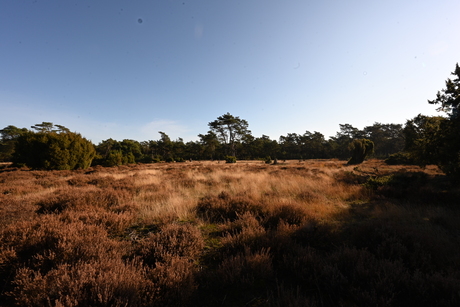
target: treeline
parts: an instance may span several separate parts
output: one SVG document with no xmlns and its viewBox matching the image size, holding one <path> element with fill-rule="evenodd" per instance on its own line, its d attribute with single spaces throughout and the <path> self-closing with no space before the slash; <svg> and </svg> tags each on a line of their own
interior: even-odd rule
<svg viewBox="0 0 460 307">
<path fill-rule="evenodd" d="M 336 158 L 345 160 L 351 158 L 351 152 L 349 147 L 353 140 L 365 138 L 375 143 L 374 156 L 380 158 L 387 158 L 391 154 L 401 151 L 404 147 L 404 132 L 401 124 L 382 124 L 378 123 L 360 130 L 349 124 L 340 125 L 340 130 L 336 135 L 327 140 L 322 133 L 307 131 L 303 134 L 289 133 L 285 136 L 281 136 L 278 141 L 271 139 L 267 136 L 255 137 L 248 131 L 232 144 L 224 142 L 212 129 L 205 135 L 200 134 L 197 141 L 184 142 L 181 138 L 173 140 L 164 132 L 159 132 L 160 136 L 159 140 L 151 140 L 141 142 L 127 139 L 119 141 L 110 138 L 95 145 L 63 126 L 45 122 L 31 127 L 36 131 L 10 126 L 0 130 L 1 138 L 0 157 L 2 161 L 12 161 L 18 164 L 24 164 L 33 168 L 40 168 L 40 160 L 46 161 L 43 168 L 56 169 L 52 164 L 61 165 L 57 169 L 67 169 L 84 168 L 90 165 L 112 166 L 135 163 L 170 162 L 182 162 L 190 160 L 224 160 L 228 155 L 233 155 L 242 160 L 267 159 L 267 158 L 283 160 L 292 159 L 305 159 Z M 238 117 L 227 114 L 226 115 L 238 121 Z"/>
<path fill-rule="evenodd" d="M 11 161 L 18 165 L 26 165 L 33 168 L 56 169 L 73 169 L 84 168 L 94 165 L 114 166 L 132 163 L 171 162 L 182 162 L 188 160 L 222 160 L 235 161 L 236 157 L 240 159 L 264 159 L 268 161 L 272 159 L 327 159 L 331 158 L 348 159 L 357 153 L 360 157 L 358 161 L 371 154 L 377 158 L 386 158 L 388 163 L 416 164 L 420 165 L 437 164 L 447 174 L 456 175 L 460 174 L 460 119 L 458 110 L 460 103 L 460 69 L 457 63 L 454 73 L 455 79 L 447 79 L 446 88 L 437 93 L 437 99 L 428 102 L 432 104 L 441 104 L 439 110 L 445 112 L 447 117 L 436 116 L 432 117 L 420 115 L 408 121 L 404 125 L 375 123 L 360 130 L 349 124 L 340 124 L 340 132 L 326 140 L 322 133 L 307 131 L 303 134 L 289 133 L 278 140 L 271 140 L 268 136 L 254 137 L 249 129 L 247 121 L 226 113 L 208 124 L 210 130 L 205 134 L 199 134 L 197 141 L 184 142 L 181 138 L 173 140 L 164 132 L 160 132 L 160 139 L 140 142 L 126 139 L 121 141 L 107 139 L 95 145 L 77 133 L 72 132 L 66 127 L 47 122 L 33 126 L 31 130 L 10 125 L 1 130 L 0 151 L 0 161 Z M 355 161 L 354 156 L 349 162 Z"/>
</svg>

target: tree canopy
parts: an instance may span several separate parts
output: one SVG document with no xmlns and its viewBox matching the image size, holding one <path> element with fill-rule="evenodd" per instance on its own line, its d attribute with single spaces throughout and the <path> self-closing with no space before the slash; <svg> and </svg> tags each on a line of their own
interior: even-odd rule
<svg viewBox="0 0 460 307">
<path fill-rule="evenodd" d="M 37 132 L 29 131 L 23 133 L 17 137 L 13 154 L 12 155 L 12 161 L 17 165 L 25 165 L 29 167 L 39 169 L 60 170 L 84 169 L 90 167 L 95 154 L 94 145 L 79 134 L 71 132 L 63 126 L 55 126 L 58 128 L 53 130 L 54 124 L 45 122 L 31 127 L 38 127 Z"/>
<path fill-rule="evenodd" d="M 427 101 L 431 104 L 439 104 L 440 106 L 439 110 L 445 112 L 449 118 L 441 123 L 438 131 L 430 143 L 431 144 L 430 148 L 436 148 L 433 158 L 442 170 L 447 174 L 456 177 L 460 177 L 460 118 L 459 114 L 460 98 L 460 68 L 457 62 L 454 72 L 450 73 L 456 77 L 453 79 L 448 78 L 446 81 L 446 87 L 437 93 L 437 99 Z"/>
<path fill-rule="evenodd" d="M 218 136 L 219 140 L 225 144 L 228 149 L 228 154 L 236 157 L 236 149 L 235 145 L 237 141 L 241 140 L 244 136 L 252 133 L 248 128 L 248 123 L 246 120 L 235 117 L 229 113 L 226 113 L 208 124 L 212 132 L 213 132 Z"/>
<path fill-rule="evenodd" d="M 13 125 L 9 125 L 0 131 L 1 138 L 0 141 L 0 161 L 11 161 L 13 153 L 15 149 L 16 141 L 19 137 L 28 131 L 26 128 L 19 128 Z"/>
<path fill-rule="evenodd" d="M 460 104 L 460 68 L 457 62 L 454 72 L 450 74 L 456 77 L 453 80 L 449 78 L 446 81 L 446 88 L 441 90 L 437 92 L 437 98 L 433 100 L 427 100 L 431 104 L 441 104 L 438 110 L 443 111 L 448 114 L 452 118 L 457 118 Z"/>
</svg>

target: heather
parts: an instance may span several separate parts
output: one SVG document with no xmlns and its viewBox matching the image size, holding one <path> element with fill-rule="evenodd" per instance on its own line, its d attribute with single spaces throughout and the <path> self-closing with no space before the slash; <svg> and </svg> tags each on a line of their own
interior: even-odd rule
<svg viewBox="0 0 460 307">
<path fill-rule="evenodd" d="M 110 167 L 95 166 L 84 170 L 63 170 L 41 171 L 4 165 L 0 172 L 0 306 L 408 306 L 454 306 L 460 304 L 460 270 L 458 262 L 460 230 L 460 218 L 458 205 L 459 187 L 436 167 L 388 165 L 379 160 L 369 160 L 357 166 L 338 160 L 289 160 L 275 165 L 257 161 L 241 161 L 229 164 L 222 161 L 203 161 L 176 163 L 134 164 Z"/>
</svg>

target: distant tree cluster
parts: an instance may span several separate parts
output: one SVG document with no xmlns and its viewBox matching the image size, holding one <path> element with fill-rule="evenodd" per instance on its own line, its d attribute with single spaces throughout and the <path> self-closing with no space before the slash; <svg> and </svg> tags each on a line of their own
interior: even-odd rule
<svg viewBox="0 0 460 307">
<path fill-rule="evenodd" d="M 189 160 L 216 160 L 236 161 L 236 158 L 244 160 L 259 159 L 265 161 L 274 161 L 271 159 L 303 159 L 336 158 L 346 160 L 352 156 L 350 145 L 355 140 L 367 139 L 375 143 L 374 156 L 384 158 L 403 149 L 404 143 L 403 129 L 401 125 L 378 123 L 360 130 L 348 124 L 340 125 L 340 132 L 328 140 L 319 132 L 306 132 L 302 135 L 291 133 L 280 137 L 278 141 L 271 139 L 267 136 L 253 137 L 246 121 L 227 113 L 209 124 L 210 130 L 205 134 L 198 134 L 199 140 L 185 143 L 181 138 L 173 141 L 165 132 L 159 131 L 160 139 L 140 142 L 127 139 L 120 141 L 110 139 L 104 140 L 95 146 L 78 134 L 70 132 L 66 127 L 47 122 L 31 126 L 32 130 L 10 126 L 1 130 L 0 155 L 2 161 L 12 161 L 19 165 L 26 165 L 33 168 L 54 169 L 66 169 L 85 168 L 91 165 L 113 166 L 136 163 L 169 162 L 183 162 Z M 87 155 L 82 154 L 87 150 Z"/>
<path fill-rule="evenodd" d="M 446 117 L 440 116 L 425 116 L 420 114 L 414 118 L 407 121 L 403 131 L 405 138 L 405 145 L 403 151 L 392 155 L 387 159 L 387 163 L 392 164 L 414 164 L 422 166 L 430 164 L 438 165 L 442 171 L 453 178 L 460 179 L 460 118 L 459 114 L 460 100 L 460 68 L 457 62 L 454 72 L 450 73 L 455 77 L 452 79 L 448 78 L 446 81 L 446 87 L 437 93 L 436 99 L 427 101 L 431 104 L 437 104 L 441 106 L 437 110 L 446 113 Z"/>
<path fill-rule="evenodd" d="M 9 125 L 0 131 L 1 138 L 0 143 L 0 161 L 11 161 L 13 154 L 15 150 L 15 146 L 19 137 L 29 131 L 25 128 L 18 128 L 12 125 Z"/>
<path fill-rule="evenodd" d="M 446 81 L 446 87 L 437 93 L 437 99 L 427 101 L 431 104 L 436 104 L 440 105 L 437 111 L 443 111 L 447 117 L 430 117 L 419 115 L 412 120 L 408 121 L 405 128 L 406 144 L 404 152 L 401 156 L 408 159 L 415 164 L 421 165 L 434 164 L 438 165 L 442 171 L 451 176 L 460 179 L 460 117 L 459 113 L 460 101 L 460 68 L 457 62 L 454 72 L 450 73 L 455 77 L 452 79 L 448 78 Z"/>
<path fill-rule="evenodd" d="M 0 131 L 0 161 L 12 161 L 19 165 L 26 165 L 33 168 L 52 169 L 71 169 L 84 168 L 94 165 L 113 166 L 133 163 L 172 162 L 183 162 L 189 160 L 223 160 L 233 162 L 237 159 L 247 160 L 259 159 L 265 161 L 295 159 L 322 159 L 335 158 L 345 160 L 350 164 L 360 164 L 369 156 L 385 159 L 390 164 L 415 164 L 420 165 L 437 164 L 446 174 L 460 176 L 460 117 L 459 113 L 460 97 L 460 70 L 458 63 L 453 74 L 455 78 L 446 80 L 446 88 L 439 92 L 436 99 L 428 102 L 432 104 L 440 104 L 439 110 L 446 113 L 448 117 L 419 115 L 407 121 L 404 125 L 375 123 L 360 130 L 349 124 L 340 124 L 340 131 L 334 136 L 326 140 L 322 133 L 307 131 L 303 134 L 289 133 L 278 140 L 271 140 L 268 136 L 254 137 L 249 129 L 247 121 L 227 113 L 208 123 L 209 131 L 205 134 L 198 134 L 199 140 L 184 143 L 183 139 L 172 140 L 165 132 L 159 131 L 160 139 L 140 142 L 127 139 L 120 141 L 107 139 L 95 146 L 79 134 L 71 132 L 66 127 L 46 122 L 31 127 L 33 131 L 9 125 Z"/>
<path fill-rule="evenodd" d="M 24 165 L 32 168 L 52 170 L 64 170 L 83 169 L 88 168 L 91 164 L 96 152 L 93 144 L 77 133 L 70 132 L 66 127 L 59 125 L 54 125 L 48 122 L 44 122 L 31 127 L 36 131 L 24 129 L 19 129 L 13 126 L 9 126 L 1 130 L 2 138 L 2 144 L 7 150 L 2 154 L 17 165 Z M 11 146 L 14 148 L 12 151 Z"/>
<path fill-rule="evenodd" d="M 362 131 L 349 124 L 340 124 L 340 131 L 333 137 L 326 141 L 324 137 L 321 133 L 315 131 L 314 133 L 307 131 L 302 135 L 290 133 L 285 136 L 281 136 L 279 141 L 280 153 L 277 157 L 283 159 L 308 159 L 331 158 L 337 158 L 343 160 L 348 160 L 352 155 L 352 150 L 349 145 L 355 140 L 366 139 L 374 143 L 373 156 L 377 158 L 387 158 L 392 154 L 403 150 L 404 146 L 404 141 L 403 126 L 400 124 L 389 124 L 375 123 L 371 126 L 366 126 Z"/>
</svg>

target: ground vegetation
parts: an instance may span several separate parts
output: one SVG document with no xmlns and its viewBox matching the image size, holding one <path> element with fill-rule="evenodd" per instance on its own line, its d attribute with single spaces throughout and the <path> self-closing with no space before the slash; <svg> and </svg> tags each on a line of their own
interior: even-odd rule
<svg viewBox="0 0 460 307">
<path fill-rule="evenodd" d="M 0 175 L 0 306 L 328 306 L 458 306 L 460 302 L 460 267 L 458 261 L 460 242 L 459 188 L 434 165 L 414 166 L 387 165 L 380 160 L 367 160 L 357 166 L 338 160 L 281 161 L 275 165 L 259 161 L 239 161 L 229 164 L 212 161 L 196 161 L 184 163 L 131 164 L 108 167 L 95 166 L 85 170 L 33 170 L 2 165 Z"/>
</svg>

